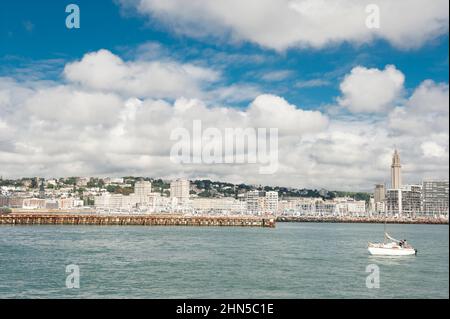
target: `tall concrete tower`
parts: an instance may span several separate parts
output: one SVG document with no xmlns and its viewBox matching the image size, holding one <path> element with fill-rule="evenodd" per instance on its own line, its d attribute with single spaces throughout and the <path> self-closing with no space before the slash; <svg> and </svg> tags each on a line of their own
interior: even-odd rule
<svg viewBox="0 0 450 319">
<path fill-rule="evenodd" d="M 391 171 L 391 188 L 394 189 L 400 189 L 402 185 L 401 176 L 401 169 L 400 158 L 399 154 L 397 150 L 395 150 L 392 160 Z"/>
</svg>

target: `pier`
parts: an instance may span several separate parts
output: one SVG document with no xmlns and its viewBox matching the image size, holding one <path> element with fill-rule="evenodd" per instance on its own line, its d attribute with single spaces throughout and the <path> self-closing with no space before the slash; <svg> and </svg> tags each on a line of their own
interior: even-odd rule
<svg viewBox="0 0 450 319">
<path fill-rule="evenodd" d="M 279 222 L 288 222 L 311 223 L 358 223 L 381 224 L 385 223 L 392 224 L 419 224 L 442 225 L 448 225 L 449 221 L 448 219 L 440 218 L 423 217 L 409 218 L 405 217 L 395 218 L 391 217 L 387 218 L 381 217 L 362 217 L 328 216 L 303 216 L 301 217 L 278 217 L 276 221 Z"/>
<path fill-rule="evenodd" d="M 0 225 L 97 225 L 126 226 L 196 226 L 225 227 L 261 227 L 274 228 L 276 223 L 274 218 L 244 217 L 207 217 L 185 216 L 169 216 L 147 215 L 111 215 L 55 214 L 10 214 L 6 215 L 0 215 Z"/>
</svg>

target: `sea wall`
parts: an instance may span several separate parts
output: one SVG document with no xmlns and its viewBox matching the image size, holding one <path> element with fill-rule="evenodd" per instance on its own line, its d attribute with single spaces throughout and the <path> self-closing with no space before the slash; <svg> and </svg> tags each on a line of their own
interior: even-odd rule
<svg viewBox="0 0 450 319">
<path fill-rule="evenodd" d="M 405 217 L 401 218 L 368 217 L 330 217 L 320 216 L 316 217 L 312 216 L 306 216 L 302 217 L 278 217 L 276 221 L 279 222 L 291 222 L 314 223 L 367 223 L 380 224 L 384 223 L 393 224 L 431 224 L 435 225 L 448 224 L 448 219 L 441 219 L 424 217 L 408 218 Z"/>
<path fill-rule="evenodd" d="M 125 226 L 130 225 L 139 226 L 212 226 L 217 227 L 221 226 L 236 227 L 267 227 L 271 228 L 275 227 L 275 219 L 252 217 L 201 217 L 179 216 L 162 216 L 140 215 L 136 216 L 110 215 L 84 215 L 68 214 L 64 215 L 60 214 L 10 214 L 6 215 L 0 215 L 0 225 L 112 225 L 117 226 L 121 225 Z"/>
</svg>

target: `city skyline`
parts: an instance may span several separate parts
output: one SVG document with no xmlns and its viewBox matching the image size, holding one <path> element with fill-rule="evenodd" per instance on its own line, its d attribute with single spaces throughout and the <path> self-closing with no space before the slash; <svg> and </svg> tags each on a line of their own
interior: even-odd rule
<svg viewBox="0 0 450 319">
<path fill-rule="evenodd" d="M 431 178 L 423 177 L 422 179 L 409 182 L 403 183 L 402 172 L 402 164 L 400 161 L 400 155 L 396 147 L 391 158 L 390 175 L 390 181 L 386 181 L 386 178 L 383 183 L 378 182 L 372 185 L 368 185 L 366 189 L 354 189 L 350 190 L 346 189 L 333 189 L 322 186 L 318 188 L 310 187 L 306 186 L 302 187 L 268 184 L 254 184 L 242 182 L 235 183 L 227 180 L 210 180 L 210 182 L 227 183 L 238 185 L 241 184 L 245 184 L 256 187 L 272 187 L 298 189 L 324 189 L 330 191 L 348 191 L 373 193 L 373 186 L 375 186 L 375 195 L 377 189 L 383 185 L 384 190 L 389 189 L 400 189 L 405 185 L 416 185 L 431 181 L 448 181 L 448 177 L 440 178 Z M 39 180 L 55 180 L 73 178 L 86 178 L 91 179 L 95 178 L 102 179 L 123 179 L 128 177 L 146 180 L 163 180 L 169 182 L 187 180 L 191 182 L 202 180 L 209 180 L 209 178 L 197 178 L 191 179 L 180 176 L 173 178 L 168 178 L 145 176 L 134 176 L 130 175 L 118 176 L 120 175 L 112 176 L 108 176 L 53 176 L 49 177 L 35 176 L 24 176 L 11 179 L 12 180 L 24 180 L 37 178 Z M 0 176 L 0 180 L 2 180 L 4 176 Z"/>
<path fill-rule="evenodd" d="M 0 40 L 8 45 L 0 47 L 0 174 L 6 178 L 26 176 L 156 176 L 170 180 L 178 177 L 227 181 L 235 183 L 278 185 L 288 187 L 370 191 L 376 183 L 389 180 L 388 167 L 395 144 L 402 155 L 404 182 L 411 184 L 426 179 L 441 179 L 449 174 L 448 12 L 448 2 L 439 0 L 427 5 L 428 9 L 424 14 L 421 0 L 399 1 L 382 12 L 380 29 L 368 29 L 364 22 L 367 15 L 364 3 L 349 2 L 352 14 L 341 11 L 330 13 L 326 8 L 326 2 L 311 2 L 315 10 L 306 13 L 297 1 L 282 1 L 273 14 L 290 20 L 291 30 L 281 25 L 270 34 L 259 22 L 261 12 L 271 12 L 272 0 L 265 2 L 246 1 L 243 11 L 256 19 L 248 19 L 250 27 L 226 18 L 233 10 L 234 0 L 213 8 L 202 0 L 197 7 L 189 3 L 188 17 L 175 0 L 168 8 L 153 0 L 95 2 L 82 0 L 78 2 L 81 14 L 81 29 L 68 29 L 65 24 L 67 15 L 64 6 L 43 6 L 39 4 L 1 3 L 3 25 Z M 180 128 L 191 131 L 194 121 L 202 121 L 203 127 L 215 129 L 222 133 L 228 128 L 278 129 L 278 169 L 271 175 L 259 174 L 259 164 L 179 164 L 171 161 L 172 132 Z M 304 26 L 295 18 L 305 13 L 312 23 L 326 19 L 348 22 L 338 35 L 331 29 L 325 27 L 312 34 L 297 32 Z M 98 25 L 96 13 L 100 11 L 109 31 Z M 398 24 L 399 14 L 410 16 Z M 216 21 L 201 18 L 210 15 L 216 17 Z M 381 10 L 388 5 L 386 1 L 380 1 Z M 254 5 L 268 10 L 253 10 Z"/>
</svg>

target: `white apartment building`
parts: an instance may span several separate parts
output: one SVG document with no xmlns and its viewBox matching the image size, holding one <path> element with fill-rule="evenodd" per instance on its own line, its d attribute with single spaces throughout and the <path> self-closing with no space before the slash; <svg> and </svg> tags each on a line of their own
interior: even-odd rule
<svg viewBox="0 0 450 319">
<path fill-rule="evenodd" d="M 194 198 L 192 201 L 192 207 L 195 211 L 214 212 L 246 212 L 246 203 L 242 201 L 237 200 L 233 198 Z"/>
<path fill-rule="evenodd" d="M 272 213 L 277 213 L 279 208 L 279 196 L 278 192 L 272 191 L 268 191 L 270 192 L 266 192 L 265 199 L 265 211 Z"/>
<path fill-rule="evenodd" d="M 388 189 L 386 193 L 386 213 L 392 215 L 408 215 L 413 216 L 421 213 L 422 209 L 422 185 L 406 185 L 398 189 Z"/>
<path fill-rule="evenodd" d="M 136 197 L 139 204 L 145 205 L 149 204 L 149 197 L 152 193 L 152 186 L 151 182 L 147 181 L 138 181 L 135 183 L 134 190 L 134 194 Z"/>
<path fill-rule="evenodd" d="M 258 213 L 260 212 L 262 207 L 261 206 L 260 197 L 260 193 L 258 190 L 255 190 L 247 192 L 246 196 L 247 212 L 252 213 Z"/>
<path fill-rule="evenodd" d="M 103 195 L 95 197 L 95 205 L 96 209 L 108 210 L 115 211 L 119 211 L 124 210 L 129 211 L 137 207 L 138 202 L 138 198 L 134 194 L 127 196 L 120 194 L 103 194 Z"/>
<path fill-rule="evenodd" d="M 337 212 L 342 215 L 355 215 L 360 216 L 365 214 L 366 212 L 366 201 L 346 200 L 346 201 L 337 203 Z"/>
<path fill-rule="evenodd" d="M 188 203 L 190 194 L 190 181 L 184 179 L 180 179 L 178 180 L 172 181 L 170 185 L 170 196 L 172 199 L 176 199 L 177 204 L 180 205 L 184 205 Z"/>
<path fill-rule="evenodd" d="M 422 188 L 422 209 L 424 214 L 429 215 L 449 215 L 449 180 L 444 181 L 427 180 L 429 181 L 423 181 Z"/>
</svg>

